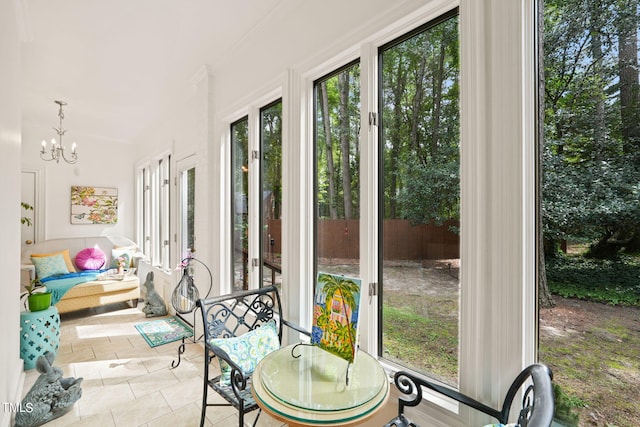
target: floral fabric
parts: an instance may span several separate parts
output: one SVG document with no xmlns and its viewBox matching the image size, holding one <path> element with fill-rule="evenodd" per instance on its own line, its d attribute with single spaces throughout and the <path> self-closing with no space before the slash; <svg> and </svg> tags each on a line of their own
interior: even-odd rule
<svg viewBox="0 0 640 427">
<path fill-rule="evenodd" d="M 209 342 L 225 351 L 229 356 L 231 360 L 239 366 L 245 375 L 251 375 L 260 361 L 269 353 L 279 348 L 280 345 L 276 327 L 275 321 L 271 320 L 264 325 L 238 337 L 211 339 Z M 219 360 L 221 372 L 220 383 L 222 386 L 230 384 L 231 367 L 224 360 Z"/>
</svg>

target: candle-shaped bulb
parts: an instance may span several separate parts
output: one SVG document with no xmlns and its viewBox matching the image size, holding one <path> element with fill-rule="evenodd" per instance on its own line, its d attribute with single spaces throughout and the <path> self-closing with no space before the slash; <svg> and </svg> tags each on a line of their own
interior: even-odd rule
<svg viewBox="0 0 640 427">
<path fill-rule="evenodd" d="M 76 153 L 77 146 L 75 142 L 73 142 L 72 145 L 71 150 L 73 154 L 77 154 Z"/>
</svg>

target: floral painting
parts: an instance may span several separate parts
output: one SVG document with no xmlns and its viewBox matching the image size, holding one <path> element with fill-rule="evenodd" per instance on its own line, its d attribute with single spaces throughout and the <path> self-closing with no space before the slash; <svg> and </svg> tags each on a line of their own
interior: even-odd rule
<svg viewBox="0 0 640 427">
<path fill-rule="evenodd" d="M 118 192 L 117 188 L 112 188 L 81 186 L 71 186 L 71 224 L 117 224 Z"/>
</svg>

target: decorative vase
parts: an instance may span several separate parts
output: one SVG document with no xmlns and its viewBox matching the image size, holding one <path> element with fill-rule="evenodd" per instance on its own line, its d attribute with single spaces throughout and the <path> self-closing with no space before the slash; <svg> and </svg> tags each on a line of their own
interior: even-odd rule
<svg viewBox="0 0 640 427">
<path fill-rule="evenodd" d="M 29 311 L 33 312 L 38 311 L 46 310 L 51 306 L 52 296 L 51 292 L 46 292 L 44 293 L 35 293 L 28 296 L 28 301 Z"/>
</svg>

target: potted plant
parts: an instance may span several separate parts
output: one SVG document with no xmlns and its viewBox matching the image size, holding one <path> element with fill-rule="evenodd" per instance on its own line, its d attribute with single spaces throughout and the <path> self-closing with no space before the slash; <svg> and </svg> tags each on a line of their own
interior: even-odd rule
<svg viewBox="0 0 640 427">
<path fill-rule="evenodd" d="M 46 287 L 42 284 L 38 278 L 34 278 L 28 285 L 25 285 L 25 290 L 26 292 L 21 295 L 21 298 L 26 297 L 26 304 L 27 302 L 29 311 L 40 311 L 48 309 L 51 304 L 52 296 L 51 292 L 47 292 Z"/>
</svg>

